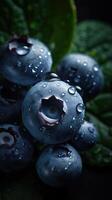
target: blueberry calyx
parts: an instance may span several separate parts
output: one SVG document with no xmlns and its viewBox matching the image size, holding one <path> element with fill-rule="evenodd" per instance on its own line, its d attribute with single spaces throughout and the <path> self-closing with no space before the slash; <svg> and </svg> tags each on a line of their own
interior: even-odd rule
<svg viewBox="0 0 112 200">
<path fill-rule="evenodd" d="M 28 38 L 26 36 L 16 37 L 18 36 L 14 37 L 11 41 L 10 39 L 8 46 L 9 51 L 17 52 L 15 53 L 21 56 L 23 55 L 23 56 L 27 54 L 27 52 L 28 54 L 33 44 L 29 42 Z"/>
<path fill-rule="evenodd" d="M 10 148 L 11 147 L 15 144 L 15 137 L 13 135 L 13 133 L 12 135 L 9 129 L 11 128 L 8 128 L 8 130 L 3 128 L 1 128 L 0 131 L 0 146 L 4 146 L 4 145 Z"/>
<path fill-rule="evenodd" d="M 40 107 L 38 114 L 40 120 L 42 124 L 42 125 L 51 127 L 59 124 L 59 122 L 61 122 L 67 110 L 67 107 L 64 101 L 58 98 L 53 95 L 54 96 L 47 97 L 41 100 L 41 104 Z"/>
</svg>

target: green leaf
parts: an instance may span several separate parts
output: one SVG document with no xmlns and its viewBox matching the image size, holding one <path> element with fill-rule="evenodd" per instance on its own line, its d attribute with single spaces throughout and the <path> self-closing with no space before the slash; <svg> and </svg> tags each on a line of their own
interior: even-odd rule
<svg viewBox="0 0 112 200">
<path fill-rule="evenodd" d="M 100 167 L 109 166 L 111 165 L 112 167 L 112 150 L 108 148 L 101 144 L 97 144 L 95 147 L 88 152 L 86 154 L 86 158 L 89 162 L 90 165 Z"/>
<path fill-rule="evenodd" d="M 77 40 L 73 44 L 72 52 L 78 52 L 86 54 L 91 56 L 95 58 L 98 62 L 103 72 L 105 81 L 104 82 L 104 87 L 101 94 L 98 95 L 95 99 L 88 103 L 87 104 L 87 112 L 86 116 L 88 120 L 92 121 L 96 126 L 98 130 L 99 136 L 99 140 L 97 145 L 90 151 L 89 151 L 85 154 L 87 162 L 92 165 L 101 166 L 111 165 L 112 167 L 112 27 L 104 23 L 96 21 L 84 21 L 80 23 L 79 24 L 77 28 L 76 39 Z"/>
<path fill-rule="evenodd" d="M 0 1 L 0 11 L 1 15 L 0 20 L 0 44 L 1 44 L 9 37 L 14 33 L 19 34 L 24 34 L 32 36 L 30 37 L 35 37 L 40 39 L 41 40 L 46 43 L 51 50 L 53 55 L 54 66 L 56 65 L 64 54 L 68 52 L 71 47 L 74 30 L 76 26 L 76 9 L 73 0 L 58 0 L 54 1 L 50 0 L 31 0 L 33 1 L 27 0 L 3 0 L 5 1 Z"/>
</svg>

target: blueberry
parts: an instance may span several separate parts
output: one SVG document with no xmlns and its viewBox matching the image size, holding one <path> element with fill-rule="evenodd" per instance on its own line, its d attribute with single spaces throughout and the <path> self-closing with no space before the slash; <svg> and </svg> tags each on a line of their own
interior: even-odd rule
<svg viewBox="0 0 112 200">
<path fill-rule="evenodd" d="M 12 122 L 19 119 L 19 118 L 21 111 L 21 107 L 23 100 L 24 97 L 26 93 L 27 89 L 25 87 L 21 87 L 16 84 L 14 84 L 4 79 L 2 81 L 1 79 L 0 86 L 0 123 L 7 123 Z"/>
<path fill-rule="evenodd" d="M 36 166 L 37 173 L 40 178 L 44 183 L 48 185 L 57 187 L 64 186 L 69 186 L 76 183 L 81 173 L 82 169 L 82 163 L 81 158 L 77 151 L 71 146 L 67 144 L 63 144 L 59 145 L 52 146 L 54 145 L 52 145 L 45 148 L 40 155 L 40 156 L 37 161 Z"/>
<path fill-rule="evenodd" d="M 75 88 L 64 82 L 59 80 L 57 77 L 53 77 L 48 80 L 41 81 L 31 88 L 27 94 L 23 103 L 23 107 L 22 112 L 23 120 L 25 127 L 29 130 L 30 134 L 40 142 L 42 143 L 49 144 L 53 144 L 62 143 L 68 140 L 73 136 L 73 132 L 79 129 L 82 123 L 83 123 L 84 113 L 85 108 L 84 107 L 83 101 L 81 97 L 75 89 Z"/>
<path fill-rule="evenodd" d="M 0 125 L 0 170 L 4 172 L 12 172 L 23 169 L 24 168 L 31 162 L 33 155 L 34 150 L 33 145 L 28 136 L 27 137 L 27 132 L 21 127 L 18 125 L 6 124 L 2 124 L 4 125 Z"/>
<path fill-rule="evenodd" d="M 104 80 L 102 72 L 97 62 L 92 58 L 86 55 L 81 54 L 77 54 L 73 53 L 75 54 L 70 54 L 64 57 L 61 61 L 58 67 L 57 72 L 61 79 L 65 81 L 65 80 L 69 80 L 70 84 L 76 87 L 82 96 L 84 100 L 84 101 L 88 101 L 96 96 L 101 90 L 103 86 L 103 80 Z"/>
<path fill-rule="evenodd" d="M 94 125 L 92 123 L 85 121 L 81 126 L 79 130 L 75 136 L 73 137 L 72 144 L 77 150 L 84 151 L 88 150 L 93 147 L 96 143 L 98 138 L 98 134 L 96 129 Z"/>
<path fill-rule="evenodd" d="M 36 39 L 24 37 L 14 37 L 14 38 L 6 43 L 2 48 L 1 46 L 0 60 L 0 64 L 1 72 L 4 77 L 10 81 L 11 81 L 20 85 L 31 85 L 41 80 L 45 74 L 46 72 L 50 71 L 52 63 L 51 53 L 50 53 L 48 49 L 43 43 Z"/>
</svg>

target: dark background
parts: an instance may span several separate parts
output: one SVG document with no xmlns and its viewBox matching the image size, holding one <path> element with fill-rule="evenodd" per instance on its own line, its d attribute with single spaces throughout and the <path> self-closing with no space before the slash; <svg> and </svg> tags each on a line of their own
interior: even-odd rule
<svg viewBox="0 0 112 200">
<path fill-rule="evenodd" d="M 78 21 L 81 21 L 87 19 L 95 19 L 107 22 L 111 24 L 112 24 L 112 8 L 111 4 L 112 4 L 111 0 L 75 0 L 75 2 L 77 7 Z"/>
</svg>

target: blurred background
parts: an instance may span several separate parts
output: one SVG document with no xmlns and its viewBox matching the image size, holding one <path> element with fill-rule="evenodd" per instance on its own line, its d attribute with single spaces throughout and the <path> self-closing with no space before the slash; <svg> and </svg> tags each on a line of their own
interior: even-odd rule
<svg viewBox="0 0 112 200">
<path fill-rule="evenodd" d="M 78 21 L 81 21 L 87 19 L 94 19 L 99 20 L 110 23 L 111 25 L 112 23 L 112 12 L 111 1 L 109 0 L 103 1 L 105 0 L 75 0 L 76 5 L 77 7 Z"/>
</svg>

